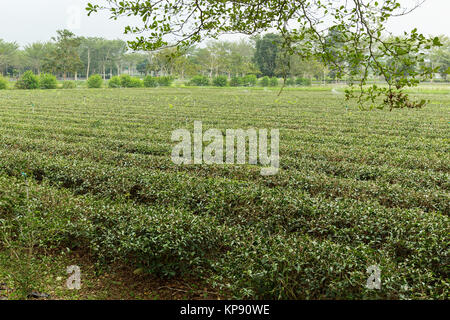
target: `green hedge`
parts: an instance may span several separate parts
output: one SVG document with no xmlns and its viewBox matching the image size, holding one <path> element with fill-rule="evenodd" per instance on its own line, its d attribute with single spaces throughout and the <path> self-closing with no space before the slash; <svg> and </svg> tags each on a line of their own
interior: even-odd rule
<svg viewBox="0 0 450 320">
<path fill-rule="evenodd" d="M 15 85 L 17 89 L 38 89 L 39 87 L 39 78 L 31 71 L 26 71 L 18 80 Z"/>
<path fill-rule="evenodd" d="M 210 85 L 210 81 L 208 77 L 200 75 L 199 75 L 192 77 L 188 83 L 188 85 L 193 86 L 208 86 Z"/>
<path fill-rule="evenodd" d="M 97 74 L 90 76 L 87 82 L 88 89 L 89 88 L 101 88 L 103 85 L 103 79 L 101 75 Z"/>
<path fill-rule="evenodd" d="M 40 77 L 39 82 L 41 90 L 42 89 L 53 89 L 57 88 L 57 80 L 55 76 L 51 74 L 45 73 L 41 74 Z"/>
</svg>

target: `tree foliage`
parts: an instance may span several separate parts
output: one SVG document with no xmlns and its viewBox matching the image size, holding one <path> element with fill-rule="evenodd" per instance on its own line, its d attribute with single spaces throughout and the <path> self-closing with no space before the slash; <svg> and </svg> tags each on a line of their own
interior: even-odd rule
<svg viewBox="0 0 450 320">
<path fill-rule="evenodd" d="M 51 58 L 46 68 L 57 71 L 62 72 L 65 79 L 68 72 L 72 73 L 76 71 L 81 64 L 81 62 L 78 50 L 81 40 L 68 30 L 57 30 L 57 36 L 52 39 L 55 43 L 54 48 L 50 56 Z"/>
<path fill-rule="evenodd" d="M 7 42 L 1 39 L 0 40 L 0 75 L 4 73 L 8 68 L 8 66 L 12 65 L 14 61 L 15 55 L 19 47 L 18 43 L 12 42 Z"/>
</svg>

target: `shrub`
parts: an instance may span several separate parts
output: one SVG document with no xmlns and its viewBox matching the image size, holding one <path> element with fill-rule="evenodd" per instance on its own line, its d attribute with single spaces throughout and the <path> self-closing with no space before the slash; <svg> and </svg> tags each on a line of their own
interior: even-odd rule
<svg viewBox="0 0 450 320">
<path fill-rule="evenodd" d="M 88 88 L 101 88 L 103 84 L 103 80 L 101 76 L 99 74 L 95 74 L 95 75 L 90 76 L 87 82 Z"/>
<path fill-rule="evenodd" d="M 221 87 L 226 87 L 228 83 L 228 79 L 227 76 L 219 76 L 215 78 L 214 77 L 213 84 L 214 86 Z"/>
<path fill-rule="evenodd" d="M 296 80 L 296 84 L 302 86 L 310 86 L 311 84 L 311 80 L 306 78 L 297 78 Z"/>
<path fill-rule="evenodd" d="M 120 83 L 121 87 L 126 88 L 132 87 L 131 86 L 132 79 L 130 75 L 126 74 L 122 74 L 120 77 Z"/>
<path fill-rule="evenodd" d="M 240 77 L 233 77 L 230 81 L 230 86 L 234 87 L 238 87 L 243 85 L 243 79 Z"/>
<path fill-rule="evenodd" d="M 196 75 L 198 76 L 195 76 L 190 80 L 189 85 L 194 86 L 206 86 L 210 85 L 210 82 L 208 77 L 200 75 Z"/>
<path fill-rule="evenodd" d="M 16 87 L 19 89 L 35 89 L 39 88 L 39 81 L 38 76 L 34 75 L 32 71 L 26 71 L 19 79 L 16 83 Z"/>
<path fill-rule="evenodd" d="M 77 85 L 75 81 L 64 81 L 62 87 L 64 89 L 73 89 L 77 87 Z"/>
<path fill-rule="evenodd" d="M 292 78 L 288 78 L 287 80 L 286 78 L 286 83 L 284 83 L 288 86 L 294 86 L 295 84 L 295 80 Z"/>
<path fill-rule="evenodd" d="M 55 89 L 57 86 L 57 80 L 55 76 L 51 74 L 45 73 L 43 75 L 42 73 L 39 80 L 40 88 L 43 89 Z"/>
<path fill-rule="evenodd" d="M 144 86 L 147 87 L 157 87 L 158 83 L 156 78 L 149 75 L 145 77 L 143 83 L 144 81 Z"/>
<path fill-rule="evenodd" d="M 270 83 L 270 78 L 267 76 L 263 76 L 265 77 L 261 78 L 260 82 L 260 86 L 264 87 L 268 87 Z"/>
<path fill-rule="evenodd" d="M 0 90 L 5 89 L 9 88 L 8 87 L 8 80 L 4 78 L 1 75 L 0 77 Z"/>
<path fill-rule="evenodd" d="M 132 77 L 129 85 L 131 85 L 128 87 L 134 88 L 138 88 L 143 87 L 143 81 L 141 79 L 134 77 Z"/>
<path fill-rule="evenodd" d="M 257 81 L 257 77 L 254 75 L 247 75 L 243 78 L 243 82 L 242 84 L 247 87 L 251 87 L 256 85 Z"/>
<path fill-rule="evenodd" d="M 121 78 L 117 76 L 115 76 L 111 78 L 108 82 L 108 87 L 111 88 L 120 88 L 121 86 Z"/>
<path fill-rule="evenodd" d="M 270 80 L 270 85 L 271 87 L 275 87 L 278 86 L 278 78 L 274 77 L 273 76 Z"/>
<path fill-rule="evenodd" d="M 159 86 L 171 86 L 171 85 L 173 81 L 174 80 L 170 77 L 168 76 L 164 76 L 162 77 L 158 77 L 157 80 Z"/>
</svg>

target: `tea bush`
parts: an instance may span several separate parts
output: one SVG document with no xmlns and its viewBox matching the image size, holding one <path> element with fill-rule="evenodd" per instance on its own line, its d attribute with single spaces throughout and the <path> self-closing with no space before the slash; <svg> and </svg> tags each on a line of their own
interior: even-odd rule
<svg viewBox="0 0 450 320">
<path fill-rule="evenodd" d="M 353 105 L 343 109 L 341 98 L 327 87 L 291 90 L 278 97 L 272 90 L 221 88 L 198 89 L 194 88 L 173 88 L 151 91 L 135 89 L 121 90 L 68 90 L 62 95 L 44 91 L 28 97 L 18 90 L 1 91 L 0 195 L 0 252 L 9 257 L 4 238 L 24 252 L 31 234 L 33 251 L 51 253 L 71 249 L 89 255 L 99 272 L 114 263 L 162 277 L 200 278 L 216 288 L 224 297 L 259 299 L 446 299 L 448 295 L 448 233 L 450 206 L 448 199 L 450 166 L 447 160 L 447 123 L 443 118 L 450 98 L 445 94 L 421 94 L 433 101 L 432 108 L 418 112 L 356 112 Z M 170 157 L 173 144 L 169 136 L 172 130 L 191 125 L 194 119 L 202 119 L 205 128 L 280 128 L 281 169 L 276 176 L 262 177 L 259 165 L 175 165 Z M 382 290 L 370 290 L 365 287 L 368 276 L 366 270 L 371 264 L 381 267 Z M 27 288 L 27 272 L 17 280 Z"/>
<path fill-rule="evenodd" d="M 188 85 L 193 86 L 208 86 L 210 85 L 210 81 L 208 77 L 200 75 L 199 75 L 192 77 L 189 82 Z"/>
<path fill-rule="evenodd" d="M 108 87 L 111 88 L 120 88 L 122 84 L 121 79 L 121 78 L 117 76 L 113 76 L 108 82 Z"/>
<path fill-rule="evenodd" d="M 156 78 L 149 75 L 144 78 L 144 86 L 150 88 L 157 87 L 158 85 L 157 79 Z"/>
</svg>

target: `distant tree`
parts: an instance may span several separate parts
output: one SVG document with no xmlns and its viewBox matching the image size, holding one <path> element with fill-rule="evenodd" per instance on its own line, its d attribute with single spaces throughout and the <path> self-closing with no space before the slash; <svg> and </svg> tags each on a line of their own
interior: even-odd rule
<svg viewBox="0 0 450 320">
<path fill-rule="evenodd" d="M 276 74 L 277 67 L 277 63 L 280 53 L 282 41 L 283 41 L 281 36 L 277 34 L 270 33 L 260 37 L 256 38 L 256 49 L 254 57 L 254 61 L 261 71 L 262 75 L 272 77 Z"/>
<path fill-rule="evenodd" d="M 51 57 L 53 46 L 51 43 L 46 43 L 36 42 L 25 46 L 24 51 L 24 55 L 26 60 L 26 64 L 30 66 L 34 70 L 32 71 L 36 72 L 39 76 L 43 68 L 46 63 Z"/>
<path fill-rule="evenodd" d="M 254 64 L 255 47 L 254 43 L 241 39 L 240 41 L 231 43 L 230 47 L 231 49 L 231 53 L 230 62 L 231 66 L 232 74 L 236 76 L 244 76 L 247 74 L 255 74 L 259 73 L 259 68 Z"/>
<path fill-rule="evenodd" d="M 103 40 L 102 38 L 89 37 L 87 38 L 82 38 L 81 43 L 79 49 L 79 53 L 81 61 L 82 61 L 84 70 L 85 70 L 86 78 L 89 78 L 90 74 L 91 74 L 92 70 L 98 69 L 98 62 L 101 51 L 101 44 Z"/>
<path fill-rule="evenodd" d="M 122 66 L 125 60 L 125 56 L 127 52 L 128 48 L 126 42 L 122 40 L 110 40 L 106 43 L 110 48 L 110 59 L 112 66 L 110 67 L 110 72 L 112 76 L 112 71 L 113 67 L 111 67 L 114 66 L 117 72 L 116 74 L 120 77 Z M 141 53 L 138 58 L 135 60 L 138 61 L 144 59 L 143 55 Z"/>
<path fill-rule="evenodd" d="M 339 52 L 343 50 L 347 40 L 344 34 L 340 29 L 335 26 L 329 29 L 328 34 L 324 38 L 324 44 L 329 48 L 327 51 L 328 59 L 333 59 L 333 63 L 329 66 L 329 77 L 333 79 L 342 78 L 343 74 L 347 71 L 347 66 L 345 56 L 340 55 Z"/>
<path fill-rule="evenodd" d="M 52 69 L 57 72 L 61 72 L 65 81 L 68 73 L 76 74 L 77 71 L 82 64 L 79 53 L 79 47 L 81 43 L 81 39 L 77 37 L 71 32 L 68 30 L 57 30 L 57 36 L 52 38 L 53 41 L 55 41 L 55 46 L 50 55 L 50 60 L 47 64 L 47 69 Z"/>
<path fill-rule="evenodd" d="M 2 75 L 7 72 L 9 66 L 10 66 L 14 63 L 14 59 L 15 59 L 18 52 L 19 45 L 17 43 L 13 42 L 5 42 L 4 40 L 0 39 L 0 75 Z"/>
</svg>

